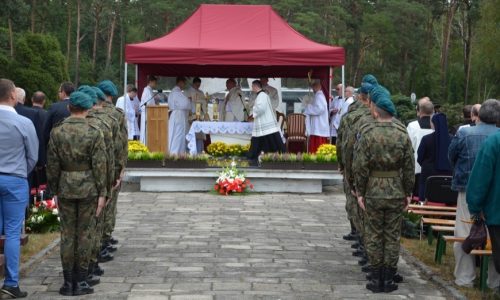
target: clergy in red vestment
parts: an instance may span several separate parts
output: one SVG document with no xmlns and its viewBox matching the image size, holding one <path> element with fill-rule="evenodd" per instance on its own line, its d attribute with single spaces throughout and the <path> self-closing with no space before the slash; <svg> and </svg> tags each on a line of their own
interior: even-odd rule
<svg viewBox="0 0 500 300">
<path fill-rule="evenodd" d="M 329 131 L 328 108 L 326 99 L 321 87 L 320 81 L 316 81 L 312 84 L 312 88 L 315 94 L 312 102 L 306 105 L 304 113 L 306 116 L 306 128 L 309 136 L 308 151 L 310 153 L 315 153 L 320 145 L 328 143 Z"/>
</svg>

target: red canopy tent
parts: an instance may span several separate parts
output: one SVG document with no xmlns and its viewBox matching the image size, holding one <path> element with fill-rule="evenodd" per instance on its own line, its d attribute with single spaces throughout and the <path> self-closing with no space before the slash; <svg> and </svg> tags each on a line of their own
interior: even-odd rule
<svg viewBox="0 0 500 300">
<path fill-rule="evenodd" d="M 172 76 L 235 77 L 287 77 L 306 78 L 309 71 L 313 70 L 313 77 L 322 80 L 325 91 L 330 91 L 329 82 L 331 75 L 331 67 L 344 65 L 345 53 L 343 47 L 334 47 L 313 42 L 300 34 L 292 28 L 268 5 L 219 5 L 203 4 L 182 24 L 167 35 L 148 42 L 127 45 L 125 51 L 127 63 L 137 64 L 137 82 L 140 93 L 145 86 L 147 75 Z"/>
</svg>

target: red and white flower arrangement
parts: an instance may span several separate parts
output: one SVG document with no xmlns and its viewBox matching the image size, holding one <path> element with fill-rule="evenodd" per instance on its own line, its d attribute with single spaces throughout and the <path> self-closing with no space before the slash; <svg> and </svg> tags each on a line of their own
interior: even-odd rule
<svg viewBox="0 0 500 300">
<path fill-rule="evenodd" d="M 26 231 L 32 233 L 38 233 L 51 232 L 59 230 L 59 223 L 60 221 L 57 203 L 54 199 L 44 199 L 44 189 L 39 192 L 41 200 L 34 199 L 34 203 L 31 207 L 29 211 L 28 217 L 26 220 Z"/>
<path fill-rule="evenodd" d="M 250 180 L 246 178 L 245 173 L 237 169 L 235 161 L 233 161 L 230 167 L 224 168 L 222 172 L 220 172 L 218 177 L 214 186 L 214 190 L 221 195 L 229 195 L 235 193 L 242 193 L 246 192 L 254 187 Z"/>
</svg>

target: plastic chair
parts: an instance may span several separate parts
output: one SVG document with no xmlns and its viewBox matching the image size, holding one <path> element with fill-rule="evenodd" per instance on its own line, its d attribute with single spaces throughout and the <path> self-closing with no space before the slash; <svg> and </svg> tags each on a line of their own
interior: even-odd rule
<svg viewBox="0 0 500 300">
<path fill-rule="evenodd" d="M 452 176 L 431 176 L 426 179 L 425 194 L 425 198 L 427 202 L 440 203 L 450 206 L 456 206 L 457 204 L 458 192 L 451 190 Z"/>
</svg>

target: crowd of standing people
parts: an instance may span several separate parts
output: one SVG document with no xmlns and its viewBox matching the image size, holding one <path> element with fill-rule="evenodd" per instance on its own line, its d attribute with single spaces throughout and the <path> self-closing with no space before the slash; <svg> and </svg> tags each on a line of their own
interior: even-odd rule
<svg viewBox="0 0 500 300">
<path fill-rule="evenodd" d="M 48 194 L 52 195 L 59 208 L 61 236 L 60 251 L 64 282 L 59 291 L 62 295 L 82 295 L 94 293 L 92 286 L 100 282 L 99 276 L 105 272 L 98 264 L 111 261 L 118 242 L 112 235 L 116 221 L 117 200 L 127 160 L 128 136 L 124 112 L 113 104 L 113 99 L 119 94 L 116 86 L 109 80 L 102 81 L 95 87 L 83 85 L 77 88 L 70 82 L 61 83 L 58 93 L 60 101 L 51 105 L 47 112 L 43 108 L 45 96 L 42 92 L 33 93 L 33 108 L 24 106 L 25 92 L 8 79 L 0 79 L 0 153 L 0 197 L 2 208 L 0 219 L 6 239 L 4 250 L 5 258 L 5 280 L 1 292 L 15 298 L 22 298 L 28 295 L 19 288 L 19 270 L 20 238 L 31 188 L 46 181 Z"/>
</svg>

